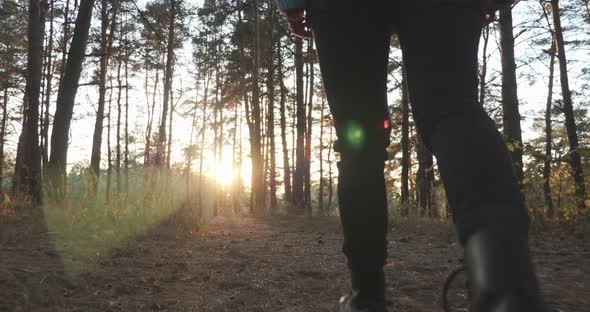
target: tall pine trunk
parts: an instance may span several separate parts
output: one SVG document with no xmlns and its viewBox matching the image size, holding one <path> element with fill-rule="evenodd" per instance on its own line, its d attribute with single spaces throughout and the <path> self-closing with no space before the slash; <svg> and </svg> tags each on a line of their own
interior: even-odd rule
<svg viewBox="0 0 590 312">
<path fill-rule="evenodd" d="M 189 202 L 191 201 L 192 193 L 190 187 L 190 179 L 192 168 L 193 155 L 192 153 L 194 146 L 193 147 L 194 132 L 197 125 L 197 117 L 199 98 L 199 84 L 200 76 L 201 75 L 197 74 L 195 88 L 196 93 L 195 96 L 195 104 L 193 108 L 193 114 L 192 118 L 190 135 L 189 140 L 189 144 L 187 149 L 186 178 L 186 189 Z"/>
<path fill-rule="evenodd" d="M 112 48 L 113 39 L 115 32 L 117 9 L 117 3 L 113 0 L 112 9 L 112 18 L 110 22 L 110 30 L 108 35 L 107 30 L 109 27 L 109 23 L 107 7 L 108 0 L 102 0 L 101 17 L 101 33 L 100 52 L 99 85 L 99 94 L 98 105 L 95 123 L 93 138 L 90 167 L 94 182 L 90 189 L 92 197 L 97 191 L 100 173 L 100 169 L 104 121 L 105 115 L 104 115 L 106 99 L 106 88 L 108 65 Z"/>
<path fill-rule="evenodd" d="M 281 43 L 279 39 L 277 46 L 278 62 L 278 72 L 280 88 L 280 117 L 281 139 L 282 146 L 283 166 L 283 176 L 285 198 L 288 203 L 292 202 L 291 173 L 289 161 L 289 155 L 286 128 L 286 103 L 287 89 L 284 84 L 284 80 L 283 63 Z"/>
<path fill-rule="evenodd" d="M 124 160 L 125 174 L 125 198 L 127 198 L 129 193 L 129 74 L 128 70 L 129 66 L 129 52 L 127 32 L 125 32 L 125 43 L 126 41 L 125 50 L 125 124 L 124 128 L 125 144 Z M 126 29 L 128 26 L 128 21 L 126 21 Z"/>
<path fill-rule="evenodd" d="M 157 167 L 162 167 L 165 163 L 165 159 L 166 127 L 171 87 L 172 79 L 172 65 L 174 57 L 175 25 L 175 0 L 170 0 L 169 24 L 168 33 L 166 66 L 164 76 L 164 89 L 162 110 L 160 126 L 159 125 L 158 139 L 156 151 L 155 163 Z"/>
<path fill-rule="evenodd" d="M 502 68 L 502 95 L 503 123 L 505 140 L 511 155 L 515 172 L 520 186 L 522 189 L 523 173 L 523 163 L 522 156 L 523 150 L 521 126 L 520 122 L 521 118 L 519 110 L 519 102 L 517 92 L 517 81 L 514 48 L 514 44 L 512 14 L 512 8 L 505 8 L 500 11 L 500 17 L 499 21 Z"/>
<path fill-rule="evenodd" d="M 262 152 L 261 123 L 260 91 L 259 86 L 260 51 L 260 37 L 259 4 L 259 0 L 254 0 L 254 4 L 252 8 L 255 21 L 255 27 L 254 50 L 253 61 L 252 84 L 252 114 L 253 130 L 251 142 L 252 173 L 253 183 L 252 188 L 254 204 L 253 208 L 255 213 L 262 213 L 265 207 L 264 188 L 264 178 Z"/>
<path fill-rule="evenodd" d="M 71 121 L 72 120 L 73 110 L 87 44 L 94 0 L 81 0 L 71 45 L 69 51 L 62 78 L 59 85 L 51 137 L 51 152 L 48 167 L 49 178 L 51 182 L 50 189 L 50 195 L 61 197 L 65 189 L 65 185 L 67 162 L 67 153 Z"/>
<path fill-rule="evenodd" d="M 3 198 L 4 191 L 3 186 L 4 177 L 4 173 L 3 168 L 4 170 L 5 151 L 6 133 L 8 113 L 7 111 L 8 105 L 8 87 L 4 87 L 3 93 L 2 110 L 2 116 L 0 128 L 0 196 Z"/>
<path fill-rule="evenodd" d="M 111 141 L 112 119 L 111 121 L 112 113 L 112 99 L 113 91 L 112 76 L 110 80 L 110 90 L 109 95 L 107 117 L 106 115 L 107 121 L 107 179 L 105 191 L 106 199 L 107 204 L 111 201 L 112 189 L 112 146 Z"/>
<path fill-rule="evenodd" d="M 311 152 L 312 130 L 313 97 L 314 93 L 314 62 L 313 64 L 314 57 L 312 47 L 313 47 L 311 39 L 308 42 L 308 47 L 307 56 L 309 68 L 308 73 L 308 88 L 307 111 L 305 141 L 305 200 L 306 214 L 310 216 L 312 214 L 311 197 L 312 190 L 311 187 Z"/>
<path fill-rule="evenodd" d="M 331 209 L 332 205 L 333 195 L 333 166 L 331 156 L 332 156 L 333 144 L 334 141 L 333 134 L 334 127 L 333 122 L 330 126 L 329 137 L 329 142 L 330 142 L 329 146 L 327 159 L 328 165 L 328 194 L 327 209 Z"/>
<path fill-rule="evenodd" d="M 203 194 L 205 190 L 204 185 L 203 175 L 204 153 L 204 149 L 206 133 L 207 110 L 208 102 L 208 93 L 209 85 L 211 74 L 208 69 L 205 69 L 205 84 L 204 88 L 202 116 L 201 131 L 201 138 L 199 156 L 199 174 L 198 207 L 201 212 L 203 211 Z"/>
<path fill-rule="evenodd" d="M 566 53 L 561 22 L 559 0 L 551 0 L 551 5 L 553 13 L 553 19 L 555 35 L 560 71 L 560 78 L 563 101 L 563 107 L 565 118 L 565 122 L 570 150 L 569 161 L 573 176 L 575 185 L 576 203 L 578 209 L 577 214 L 586 214 L 587 210 L 585 204 L 585 188 L 583 170 L 579 149 L 579 144 L 578 140 L 577 127 L 575 122 L 573 106 L 569 82 Z"/>
<path fill-rule="evenodd" d="M 410 162 L 409 129 L 409 100 L 406 77 L 405 73 L 404 71 L 401 87 L 402 91 L 401 106 L 402 119 L 401 124 L 402 139 L 401 137 L 402 158 L 401 163 L 402 168 L 401 175 L 401 205 L 402 209 L 401 214 L 403 216 L 407 216 L 409 207 L 409 172 Z"/>
<path fill-rule="evenodd" d="M 121 54 L 119 53 L 118 65 L 117 70 L 117 110 L 116 133 L 116 152 L 115 159 L 116 181 L 116 188 L 117 194 L 120 194 L 122 190 L 121 175 L 121 130 L 122 108 L 122 87 L 121 69 L 122 65 Z"/>
<path fill-rule="evenodd" d="M 296 81 L 296 129 L 297 133 L 295 169 L 293 180 L 293 202 L 296 213 L 300 213 L 300 210 L 304 209 L 305 200 L 304 195 L 305 156 L 304 152 L 305 130 L 306 130 L 305 121 L 306 123 L 303 82 L 303 41 L 299 38 L 295 38 L 295 59 Z"/>
<path fill-rule="evenodd" d="M 551 119 L 552 113 L 551 114 L 553 98 L 552 100 L 554 80 L 555 54 L 556 55 L 554 40 L 552 40 L 553 44 L 551 49 L 549 50 L 550 56 L 549 73 L 548 92 L 545 116 L 545 150 L 543 170 L 543 185 L 545 204 L 547 208 L 547 213 L 550 218 L 553 217 L 553 202 L 551 192 L 551 172 L 552 150 L 552 123 Z"/>
<path fill-rule="evenodd" d="M 268 51 L 269 54 L 268 59 L 268 74 L 267 81 L 268 103 L 268 107 L 267 134 L 269 142 L 269 150 L 268 152 L 270 157 L 269 162 L 269 177 L 270 199 L 270 206 L 271 212 L 275 212 L 277 205 L 277 193 L 276 170 L 276 155 L 275 132 L 275 114 L 274 110 L 275 100 L 275 84 L 274 43 L 275 39 L 273 27 L 275 20 L 275 15 L 274 13 L 276 9 L 272 0 L 269 6 L 269 21 L 270 43 Z"/>
<path fill-rule="evenodd" d="M 487 83 L 486 79 L 487 77 L 488 57 L 487 53 L 489 41 L 489 36 L 490 30 L 489 25 L 485 25 L 483 32 L 483 47 L 482 54 L 481 67 L 479 83 L 480 87 L 479 98 L 479 104 L 484 106 L 485 102 L 486 90 Z"/>
<path fill-rule="evenodd" d="M 325 98 L 322 98 L 322 101 L 320 113 L 320 128 L 319 151 L 319 162 L 320 166 L 319 173 L 320 174 L 319 179 L 319 186 L 318 203 L 319 213 L 323 212 L 324 208 L 324 180 L 323 175 L 324 171 L 323 168 L 323 159 L 324 141 L 323 143 L 324 135 L 324 118 L 325 102 Z"/>
<path fill-rule="evenodd" d="M 25 115 L 23 119 L 23 129 L 19 139 L 17 153 L 22 154 L 17 156 L 18 161 L 15 164 L 15 183 L 14 188 L 17 194 L 30 198 L 32 204 L 36 205 L 42 203 L 42 197 L 41 156 L 39 146 L 39 116 L 40 96 L 42 72 L 42 57 L 45 17 L 45 13 L 47 3 L 43 1 L 29 0 L 28 41 L 27 45 L 28 49 L 25 97 Z"/>
<path fill-rule="evenodd" d="M 424 217 L 426 216 L 431 217 L 433 206 L 432 208 L 433 175 L 431 175 L 433 168 L 433 163 L 432 154 L 427 149 L 420 137 L 417 137 L 418 142 L 416 148 L 417 157 L 419 166 L 416 179 L 418 200 L 419 216 Z"/>
<path fill-rule="evenodd" d="M 153 123 L 155 115 L 156 99 L 157 92 L 158 88 L 159 76 L 159 67 L 156 67 L 156 71 L 151 102 L 151 109 L 149 99 L 148 97 L 147 103 L 148 119 L 146 127 L 145 138 L 145 144 L 144 167 L 151 166 L 153 163 L 151 152 L 152 146 L 152 139 Z M 148 94 L 147 90 L 148 82 L 148 77 L 147 56 L 146 57 L 146 75 L 145 79 L 146 83 L 146 95 Z M 160 59 L 160 54 L 157 57 L 158 62 Z"/>
<path fill-rule="evenodd" d="M 46 80 L 44 112 L 41 124 L 41 151 L 43 168 L 46 168 L 49 161 L 48 148 L 48 138 L 49 116 L 49 111 L 52 92 L 53 66 L 53 54 L 54 20 L 54 0 L 50 0 L 50 12 L 49 17 L 50 21 L 49 26 L 49 36 L 47 48 Z"/>
<path fill-rule="evenodd" d="M 171 154 L 172 146 L 173 130 L 174 114 L 175 110 L 174 93 L 172 89 L 170 91 L 170 112 L 169 116 L 168 137 L 167 143 L 166 158 L 166 168 L 170 169 L 171 165 Z"/>
</svg>

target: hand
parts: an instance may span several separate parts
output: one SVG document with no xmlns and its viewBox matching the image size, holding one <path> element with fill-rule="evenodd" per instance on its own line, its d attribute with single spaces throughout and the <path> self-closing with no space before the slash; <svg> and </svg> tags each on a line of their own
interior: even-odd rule
<svg viewBox="0 0 590 312">
<path fill-rule="evenodd" d="M 311 31 L 309 31 L 308 24 L 305 17 L 305 10 L 301 8 L 297 9 L 292 9 L 288 10 L 284 13 L 287 18 L 289 25 L 290 29 L 294 36 L 304 39 L 308 39 L 312 37 Z"/>
</svg>

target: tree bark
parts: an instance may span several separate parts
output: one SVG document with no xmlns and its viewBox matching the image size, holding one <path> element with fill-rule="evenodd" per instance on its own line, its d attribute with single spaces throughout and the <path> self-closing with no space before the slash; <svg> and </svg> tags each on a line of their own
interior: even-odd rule
<svg viewBox="0 0 590 312">
<path fill-rule="evenodd" d="M 408 213 L 409 197 L 409 172 L 410 162 L 409 129 L 409 99 L 406 79 L 405 70 L 404 72 L 401 86 L 402 90 L 401 107 L 402 118 L 401 127 L 402 136 L 401 140 L 402 154 L 401 167 L 402 165 L 401 178 L 401 215 L 406 217 Z"/>
<path fill-rule="evenodd" d="M 211 76 L 209 69 L 205 69 L 205 82 L 203 100 L 202 124 L 201 135 L 201 140 L 199 156 L 199 180 L 198 203 L 199 211 L 203 211 L 203 193 L 205 190 L 203 180 L 204 148 L 205 143 L 206 125 L 206 119 L 208 100 L 208 94 L 209 84 Z"/>
<path fill-rule="evenodd" d="M 480 87 L 479 100 L 480 105 L 484 107 L 485 101 L 486 92 L 487 80 L 486 82 L 487 75 L 488 57 L 487 52 L 489 40 L 489 36 L 490 30 L 489 25 L 485 25 L 483 33 L 483 49 L 482 54 L 481 69 L 479 83 Z"/>
<path fill-rule="evenodd" d="M 551 219 L 553 216 L 553 205 L 550 182 L 551 178 L 552 145 L 552 123 L 551 119 L 552 113 L 551 113 L 553 98 L 552 100 L 554 82 L 555 52 L 555 40 L 552 40 L 552 48 L 549 50 L 550 56 L 549 75 L 548 92 L 545 116 L 545 150 L 543 170 L 543 185 L 545 204 L 547 208 L 547 214 Z"/>
<path fill-rule="evenodd" d="M 64 13 L 64 20 L 62 34 L 63 35 L 61 45 L 62 53 L 59 82 L 59 86 L 61 86 L 63 81 L 66 70 L 66 63 L 68 56 L 68 51 L 67 47 L 70 27 L 69 18 L 69 12 L 70 0 L 66 0 L 65 4 Z M 80 13 L 83 7 L 81 2 L 78 16 L 80 16 Z M 77 26 L 77 21 L 76 24 Z"/>
<path fill-rule="evenodd" d="M 156 97 L 158 88 L 159 76 L 159 69 L 160 68 L 156 67 L 156 72 L 154 82 L 153 91 L 152 95 L 151 108 L 150 109 L 149 97 L 147 103 L 148 117 L 148 121 L 146 127 L 146 132 L 145 136 L 146 144 L 145 142 L 144 163 L 144 167 L 150 166 L 154 163 L 151 157 L 151 152 L 152 144 L 151 146 L 153 124 L 155 113 L 156 101 Z M 147 58 L 146 60 L 146 93 L 147 95 L 148 75 Z M 160 56 L 158 52 L 157 58 L 158 62 L 160 60 Z"/>
<path fill-rule="evenodd" d="M 519 186 L 522 188 L 523 174 L 523 166 L 522 153 L 523 151 L 521 125 L 521 116 L 519 110 L 519 102 L 517 92 L 517 85 L 516 68 L 514 50 L 514 39 L 513 34 L 512 11 L 511 7 L 500 10 L 500 17 L 499 21 L 501 54 L 502 64 L 502 97 L 503 119 L 504 134 L 507 146 L 510 152 Z"/>
<path fill-rule="evenodd" d="M 333 167 L 331 158 L 333 147 L 334 137 L 333 139 L 333 134 L 334 124 L 330 125 L 329 138 L 329 142 L 330 142 L 329 146 L 327 159 L 328 165 L 328 194 L 327 209 L 331 209 L 332 205 L 333 193 Z"/>
<path fill-rule="evenodd" d="M 107 203 L 111 202 L 112 188 L 112 149 L 111 138 L 112 122 L 111 118 L 112 114 L 112 102 L 113 88 L 112 77 L 109 77 L 110 87 L 109 97 L 108 102 L 108 109 L 106 119 L 107 117 L 107 179 L 105 191 L 106 199 Z M 96 182 L 98 185 L 98 180 Z"/>
<path fill-rule="evenodd" d="M 81 0 L 72 40 L 64 70 L 63 77 L 60 82 L 57 98 L 51 140 L 51 152 L 48 166 L 48 170 L 50 181 L 50 194 L 61 197 L 65 187 L 68 142 L 71 122 L 73 113 L 73 109 L 87 44 L 94 0 Z"/>
<path fill-rule="evenodd" d="M 113 1 L 112 6 L 112 17 L 109 25 L 107 6 L 108 0 L 102 0 L 101 19 L 100 67 L 99 72 L 99 95 L 97 113 L 95 123 L 91 156 L 90 168 L 94 178 L 94 182 L 91 188 L 91 195 L 96 194 L 100 175 L 100 169 L 102 146 L 102 137 L 104 125 L 104 112 L 105 108 L 107 73 L 109 64 L 110 54 L 112 50 L 112 45 L 115 32 L 118 1 Z M 108 35 L 107 32 L 110 24 L 110 30 Z"/>
<path fill-rule="evenodd" d="M 323 163 L 323 159 L 324 141 L 323 143 L 324 135 L 324 118 L 325 102 L 325 98 L 322 98 L 322 102 L 320 112 L 320 128 L 319 151 L 319 162 L 320 166 L 319 173 L 320 174 L 319 181 L 318 207 L 320 214 L 324 209 L 323 205 L 324 203 L 324 194 Z"/>
<path fill-rule="evenodd" d="M 6 133 L 8 113 L 7 111 L 8 105 L 8 87 L 4 87 L 3 95 L 2 110 L 2 116 L 0 128 L 0 196 L 3 197 L 4 191 L 3 186 L 4 170 L 5 151 Z"/>
<path fill-rule="evenodd" d="M 579 149 L 579 144 L 578 140 L 577 127 L 575 122 L 573 106 L 569 82 L 566 53 L 560 14 L 559 0 L 551 0 L 551 5 L 553 13 L 553 19 L 556 43 L 556 48 L 558 56 L 560 71 L 560 78 L 563 101 L 566 128 L 568 137 L 568 141 L 570 150 L 569 161 L 573 176 L 575 185 L 576 200 L 576 204 L 578 208 L 578 214 L 588 213 L 585 204 L 585 185 L 583 171 Z"/>
<path fill-rule="evenodd" d="M 304 148 L 305 134 L 306 129 L 305 124 L 306 122 L 303 83 L 303 41 L 299 38 L 295 38 L 295 59 L 296 81 L 296 125 L 297 133 L 296 154 L 296 165 L 293 180 L 293 201 L 295 212 L 296 213 L 304 209 L 305 198 L 304 197 L 305 156 Z"/>
<path fill-rule="evenodd" d="M 167 142 L 166 159 L 166 168 L 170 169 L 171 167 L 171 152 L 172 148 L 173 128 L 173 120 L 175 110 L 174 93 L 172 88 L 171 87 L 170 94 L 170 112 L 169 117 L 168 138 Z M 172 67 L 172 71 L 174 71 L 174 64 Z"/>
<path fill-rule="evenodd" d="M 159 126 L 158 142 L 156 150 L 156 156 L 155 163 L 157 167 L 162 167 L 165 163 L 165 158 L 166 128 L 167 118 L 172 79 L 172 65 L 174 57 L 175 25 L 175 0 L 170 0 L 169 27 L 168 31 L 167 54 L 166 67 L 164 75 L 164 89 L 162 111 L 160 127 Z"/>
<path fill-rule="evenodd" d="M 42 71 L 42 57 L 45 18 L 47 2 L 43 1 L 29 0 L 29 11 L 27 43 L 28 50 L 26 78 L 25 100 L 26 106 L 25 115 L 23 119 L 23 129 L 19 139 L 17 152 L 22 154 L 17 156 L 18 161 L 15 165 L 15 189 L 18 195 L 28 197 L 34 205 L 42 203 L 42 196 L 41 157 L 39 145 L 39 103 L 41 85 Z"/>
<path fill-rule="evenodd" d="M 307 126 L 305 137 L 305 200 L 306 214 L 310 217 L 312 213 L 311 198 L 312 189 L 311 184 L 311 154 L 312 132 L 313 94 L 314 96 L 314 58 L 312 41 L 308 40 L 308 48 L 307 55 L 309 67 L 308 74 L 308 98 L 306 127 Z"/>
<path fill-rule="evenodd" d="M 252 8 L 255 21 L 255 29 L 254 50 L 253 61 L 252 84 L 252 104 L 253 134 L 251 142 L 252 172 L 253 181 L 252 190 L 254 197 L 254 213 L 262 213 L 265 205 L 264 190 L 264 179 L 261 139 L 261 115 L 260 98 L 259 79 L 260 57 L 260 25 L 258 7 L 259 9 L 259 0 L 254 0 L 254 4 Z"/>
<path fill-rule="evenodd" d="M 277 193 L 276 170 L 276 160 L 275 127 L 274 111 L 275 99 L 275 82 L 274 45 L 275 39 L 273 27 L 272 27 L 275 23 L 275 15 L 274 13 L 276 9 L 273 1 L 270 1 L 269 8 L 269 27 L 270 37 L 269 39 L 270 43 L 268 50 L 269 55 L 268 58 L 268 74 L 267 81 L 268 103 L 268 119 L 267 134 L 269 142 L 269 152 L 270 156 L 269 163 L 270 161 L 269 168 L 270 207 L 271 212 L 275 212 L 277 205 Z"/>
<path fill-rule="evenodd" d="M 121 69 L 122 65 L 121 54 L 119 53 L 117 68 L 117 111 L 116 134 L 116 154 L 115 159 L 116 181 L 116 188 L 117 194 L 121 194 L 122 189 L 121 176 L 121 134 L 122 100 L 122 88 Z"/>
<path fill-rule="evenodd" d="M 189 202 L 191 201 L 192 193 L 190 187 L 190 179 L 192 167 L 192 158 L 194 131 L 197 126 L 197 117 L 199 98 L 199 87 L 200 73 L 198 73 L 196 78 L 195 91 L 196 89 L 195 100 L 195 104 L 193 110 L 193 114 L 192 118 L 191 129 L 188 148 L 187 149 L 186 177 L 186 190 Z"/>
<path fill-rule="evenodd" d="M 125 172 L 125 198 L 127 198 L 129 193 L 129 74 L 128 70 L 129 66 L 129 59 L 130 57 L 129 52 L 127 32 L 125 32 L 125 95 L 125 124 L 124 128 L 125 144 L 124 160 Z M 126 29 L 128 25 L 128 21 L 126 19 Z"/>
<path fill-rule="evenodd" d="M 286 126 L 286 100 L 287 90 L 284 84 L 284 76 L 283 67 L 282 50 L 280 41 L 279 39 L 277 48 L 278 54 L 278 70 L 280 89 L 280 109 L 279 107 L 280 115 L 281 141 L 282 145 L 283 167 L 283 178 L 284 186 L 285 198 L 288 203 L 292 203 L 291 175 L 289 160 L 289 155 L 287 139 Z"/>
<path fill-rule="evenodd" d="M 420 137 L 417 137 L 418 142 L 416 150 L 419 165 L 417 175 L 417 184 L 419 215 L 423 217 L 434 217 L 436 216 L 433 205 L 433 187 L 434 183 L 433 160 L 433 155 L 425 146 Z"/>
<path fill-rule="evenodd" d="M 52 90 L 53 68 L 53 49 L 54 17 L 54 0 L 50 0 L 50 14 L 49 35 L 47 50 L 47 63 L 45 99 L 45 106 L 43 119 L 41 123 L 41 151 L 43 168 L 46 168 L 49 161 L 48 148 L 48 138 L 49 116 L 49 112 Z"/>
</svg>

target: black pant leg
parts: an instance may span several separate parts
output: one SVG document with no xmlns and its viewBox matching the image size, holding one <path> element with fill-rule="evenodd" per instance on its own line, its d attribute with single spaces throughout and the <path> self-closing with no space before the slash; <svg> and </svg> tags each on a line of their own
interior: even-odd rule
<svg viewBox="0 0 590 312">
<path fill-rule="evenodd" d="M 320 0 L 316 2 L 312 1 L 310 12 L 323 81 L 330 109 L 334 117 L 338 141 L 335 148 L 340 154 L 338 185 L 339 206 L 344 235 L 343 251 L 353 272 L 380 270 L 384 264 L 386 256 L 387 204 L 384 175 L 385 148 L 389 145 L 389 130 L 384 128 L 384 120 L 388 119 L 387 100 L 387 67 L 390 39 L 390 29 L 386 20 L 374 11 L 353 6 L 347 6 L 345 2 Z"/>
<path fill-rule="evenodd" d="M 436 157 L 461 242 L 465 243 L 471 234 L 484 228 L 493 228 L 500 230 L 526 232 L 528 225 L 528 218 L 507 149 L 494 123 L 477 102 L 477 76 L 478 72 L 477 53 L 483 18 L 481 7 L 474 0 L 474 6 L 443 4 L 423 9 L 419 12 L 401 12 L 398 26 L 407 74 L 414 119 L 421 135 Z"/>
</svg>

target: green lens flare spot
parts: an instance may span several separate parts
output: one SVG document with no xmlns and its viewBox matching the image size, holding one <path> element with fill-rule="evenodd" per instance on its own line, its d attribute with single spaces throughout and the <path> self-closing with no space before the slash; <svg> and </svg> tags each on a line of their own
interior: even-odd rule
<svg viewBox="0 0 590 312">
<path fill-rule="evenodd" d="M 365 134 L 363 128 L 358 123 L 354 122 L 349 122 L 345 128 L 346 130 L 345 132 L 346 142 L 348 146 L 354 149 L 359 149 L 363 145 L 365 138 Z"/>
</svg>

